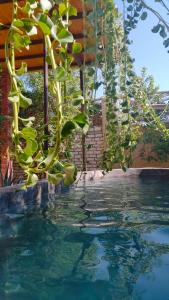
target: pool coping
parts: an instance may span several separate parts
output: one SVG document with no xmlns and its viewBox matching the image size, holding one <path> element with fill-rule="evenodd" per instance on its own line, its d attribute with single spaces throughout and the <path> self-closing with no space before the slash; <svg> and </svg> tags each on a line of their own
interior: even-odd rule
<svg viewBox="0 0 169 300">
<path fill-rule="evenodd" d="M 169 178 L 169 168 L 132 168 L 124 172 L 120 169 L 115 169 L 105 175 L 104 171 L 98 170 L 78 173 L 76 184 L 70 187 L 66 187 L 62 184 L 56 186 L 49 184 L 47 180 L 40 180 L 35 186 L 31 187 L 26 190 L 20 190 L 22 185 L 17 185 L 6 187 L 0 187 L 0 214 L 23 214 L 37 210 L 44 209 L 47 207 L 50 201 L 56 201 L 57 197 L 62 194 L 69 192 L 72 188 L 76 187 L 80 187 L 84 185 L 97 183 L 106 178 L 111 179 L 115 179 L 131 177 L 164 178 Z"/>
</svg>

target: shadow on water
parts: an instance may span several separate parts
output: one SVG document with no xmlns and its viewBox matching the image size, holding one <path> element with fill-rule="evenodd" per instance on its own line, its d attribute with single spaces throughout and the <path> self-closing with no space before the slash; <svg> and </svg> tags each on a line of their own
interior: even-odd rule
<svg viewBox="0 0 169 300">
<path fill-rule="evenodd" d="M 169 299 L 169 208 L 168 181 L 134 179 L 112 180 L 105 180 L 101 183 L 78 189 L 57 199 L 52 199 L 48 208 L 42 215 L 29 216 L 22 218 L 11 216 L 0 218 L 0 300 L 76 300 L 134 300 Z"/>
</svg>

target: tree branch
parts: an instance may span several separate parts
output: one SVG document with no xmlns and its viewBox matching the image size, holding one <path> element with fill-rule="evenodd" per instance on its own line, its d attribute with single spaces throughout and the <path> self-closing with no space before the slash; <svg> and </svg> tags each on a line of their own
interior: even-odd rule
<svg viewBox="0 0 169 300">
<path fill-rule="evenodd" d="M 146 4 L 144 0 L 141 0 L 142 5 L 147 9 L 153 13 L 159 20 L 161 22 L 164 24 L 168 32 L 169 32 L 169 25 L 168 24 L 162 16 L 155 10 L 151 7 Z"/>
<path fill-rule="evenodd" d="M 163 0 L 161 0 L 161 3 L 163 6 L 167 11 L 169 14 L 169 9 Z"/>
</svg>

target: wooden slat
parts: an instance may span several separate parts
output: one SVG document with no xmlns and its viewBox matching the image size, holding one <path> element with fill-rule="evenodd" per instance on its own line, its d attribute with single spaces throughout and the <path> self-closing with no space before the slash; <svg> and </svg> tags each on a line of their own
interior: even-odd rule
<svg viewBox="0 0 169 300">
<path fill-rule="evenodd" d="M 24 62 L 26 62 L 28 67 L 28 70 L 40 70 L 42 68 L 43 62 L 43 56 L 37 55 L 32 58 L 31 56 L 29 57 L 24 58 Z M 77 56 L 72 64 L 73 66 L 76 65 L 81 65 L 85 58 L 85 63 L 88 64 L 94 61 L 96 57 L 95 58 L 95 54 L 84 54 L 86 55 L 81 54 L 80 56 Z M 20 60 L 16 60 L 16 69 L 19 69 L 23 60 L 21 58 Z M 3 69 L 6 68 L 6 63 L 4 62 L 0 62 Z M 59 64 L 59 61 L 58 62 Z"/>
<path fill-rule="evenodd" d="M 40 68 L 43 66 L 43 62 L 42 58 L 43 54 L 43 33 L 39 30 L 37 35 L 31 37 L 32 43 L 30 47 L 29 51 L 25 49 L 20 52 L 16 51 L 16 66 L 19 67 L 22 60 L 28 62 L 28 67 L 33 69 L 34 68 Z M 95 40 L 91 38 L 84 39 L 83 35 L 84 31 L 89 33 L 93 30 L 87 20 L 84 21 L 83 16 L 83 0 L 70 0 L 70 3 L 77 8 L 78 16 L 71 19 L 69 29 L 72 33 L 75 39 L 79 41 L 84 48 L 84 41 L 86 46 L 94 46 Z M 0 23 L 7 24 L 11 24 L 12 6 L 12 1 L 4 0 L 0 0 Z M 5 59 L 4 46 L 6 39 L 8 31 L 7 29 L 2 29 L 4 30 L 0 30 L 0 61 L 5 68 Z M 91 11 L 92 7 L 89 5 L 85 7 L 85 11 Z M 25 0 L 20 0 L 19 2 L 22 7 L 25 3 Z M 21 12 L 20 16 L 21 18 L 25 16 Z M 83 55 L 80 55 L 81 59 L 83 59 Z M 89 57 L 91 58 L 87 60 L 91 60 L 93 58 Z"/>
</svg>

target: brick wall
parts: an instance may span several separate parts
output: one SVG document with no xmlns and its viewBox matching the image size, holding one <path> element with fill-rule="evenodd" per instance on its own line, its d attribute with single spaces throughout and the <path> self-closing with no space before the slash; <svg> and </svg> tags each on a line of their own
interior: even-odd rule
<svg viewBox="0 0 169 300">
<path fill-rule="evenodd" d="M 87 171 L 94 170 L 98 169 L 100 165 L 100 161 L 103 151 L 103 145 L 104 145 L 103 141 L 103 137 L 102 126 L 97 125 L 93 125 L 90 129 L 86 137 L 86 165 Z M 74 145 L 72 151 L 73 157 L 73 159 L 79 171 L 82 169 L 82 152 L 81 137 L 80 135 L 76 137 Z"/>
</svg>

